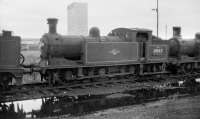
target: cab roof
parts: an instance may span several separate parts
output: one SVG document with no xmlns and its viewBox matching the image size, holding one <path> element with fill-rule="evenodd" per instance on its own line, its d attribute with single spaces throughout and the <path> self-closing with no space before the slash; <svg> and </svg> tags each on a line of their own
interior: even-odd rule
<svg viewBox="0 0 200 119">
<path fill-rule="evenodd" d="M 120 30 L 131 31 L 144 32 L 152 32 L 152 30 L 144 28 L 115 28 L 117 29 L 113 29 L 112 31 L 116 31 Z"/>
</svg>

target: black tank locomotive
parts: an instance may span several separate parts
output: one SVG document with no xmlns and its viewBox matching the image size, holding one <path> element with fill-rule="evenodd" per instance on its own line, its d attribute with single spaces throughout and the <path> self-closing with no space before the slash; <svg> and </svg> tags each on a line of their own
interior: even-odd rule
<svg viewBox="0 0 200 119">
<path fill-rule="evenodd" d="M 168 64 L 173 67 L 169 69 L 177 70 L 174 72 L 180 72 L 185 73 L 194 71 L 199 69 L 200 53 L 200 33 L 196 33 L 194 38 L 188 39 L 183 39 L 181 36 L 181 28 L 179 27 L 173 27 L 173 37 L 168 40 L 169 48 L 169 62 Z M 175 67 L 177 68 L 174 68 Z"/>
<path fill-rule="evenodd" d="M 69 80 L 89 78 L 105 77 L 109 76 L 124 75 L 142 75 L 154 73 L 160 74 L 166 72 L 166 65 L 168 61 L 168 44 L 153 44 L 152 39 L 152 31 L 147 29 L 135 28 L 130 29 L 128 28 L 118 28 L 111 31 L 108 36 L 100 36 L 100 32 L 97 28 L 93 28 L 90 32 L 90 36 L 65 36 L 61 35 L 56 32 L 57 19 L 48 19 L 49 29 L 49 33 L 44 34 L 41 40 L 41 59 L 40 66 L 42 70 L 41 75 L 50 83 L 54 83 L 58 80 Z"/>
</svg>

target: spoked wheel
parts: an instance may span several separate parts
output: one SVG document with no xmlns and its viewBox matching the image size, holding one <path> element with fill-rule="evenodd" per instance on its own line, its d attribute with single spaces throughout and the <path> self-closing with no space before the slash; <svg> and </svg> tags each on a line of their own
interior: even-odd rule
<svg viewBox="0 0 200 119">
<path fill-rule="evenodd" d="M 58 82 L 60 80 L 58 72 L 51 71 L 47 71 L 45 77 L 46 82 L 47 81 L 50 86 L 52 86 L 56 84 L 56 82 Z"/>
<path fill-rule="evenodd" d="M 19 57 L 20 60 L 20 64 L 23 64 L 25 60 L 25 58 L 21 53 Z"/>
<path fill-rule="evenodd" d="M 12 82 L 12 76 L 7 73 L 0 73 L 0 90 L 4 91 L 2 90 L 8 90 L 9 88 L 9 83 Z"/>
<path fill-rule="evenodd" d="M 65 74 L 64 75 L 62 79 L 66 82 L 68 82 L 73 79 L 73 72 L 71 71 L 67 71 L 63 73 Z"/>
<path fill-rule="evenodd" d="M 49 85 L 52 85 L 53 83 L 52 79 L 53 81 L 53 75 L 51 71 L 47 71 L 45 77 L 46 82 L 47 81 Z"/>
<path fill-rule="evenodd" d="M 184 64 L 182 67 L 182 72 L 186 73 L 190 73 L 193 72 L 193 68 L 192 64 Z"/>
</svg>

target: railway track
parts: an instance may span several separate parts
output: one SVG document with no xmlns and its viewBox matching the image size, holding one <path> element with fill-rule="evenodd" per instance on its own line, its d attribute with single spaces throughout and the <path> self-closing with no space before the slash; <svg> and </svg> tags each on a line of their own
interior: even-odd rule
<svg viewBox="0 0 200 119">
<path fill-rule="evenodd" d="M 135 76 L 115 78 L 106 78 L 90 81 L 92 80 L 79 81 L 81 80 L 74 81 L 70 83 L 66 83 L 58 84 L 54 86 L 49 86 L 48 83 L 31 84 L 27 84 L 22 86 L 12 86 L 10 90 L 6 91 L 0 92 L 0 102 L 8 102 L 21 100 L 34 99 L 47 97 L 58 96 L 68 96 L 72 98 L 78 98 L 79 96 L 88 95 L 94 95 L 109 94 L 121 92 L 127 90 L 133 90 L 145 88 L 157 88 L 168 87 L 172 87 L 172 85 L 170 84 L 176 83 L 180 80 L 187 80 L 196 78 L 200 77 L 200 73 L 196 72 L 194 73 L 187 74 L 171 75 L 166 75 L 161 77 L 151 76 L 142 77 Z"/>
</svg>

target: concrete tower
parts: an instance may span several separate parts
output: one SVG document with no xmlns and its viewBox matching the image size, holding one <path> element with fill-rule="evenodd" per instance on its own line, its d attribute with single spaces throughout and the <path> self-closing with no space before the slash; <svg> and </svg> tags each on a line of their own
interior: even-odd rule
<svg viewBox="0 0 200 119">
<path fill-rule="evenodd" d="M 77 2 L 73 2 L 75 3 L 70 4 L 67 9 L 68 19 L 68 35 L 88 35 L 88 7 L 87 3 Z"/>
</svg>

